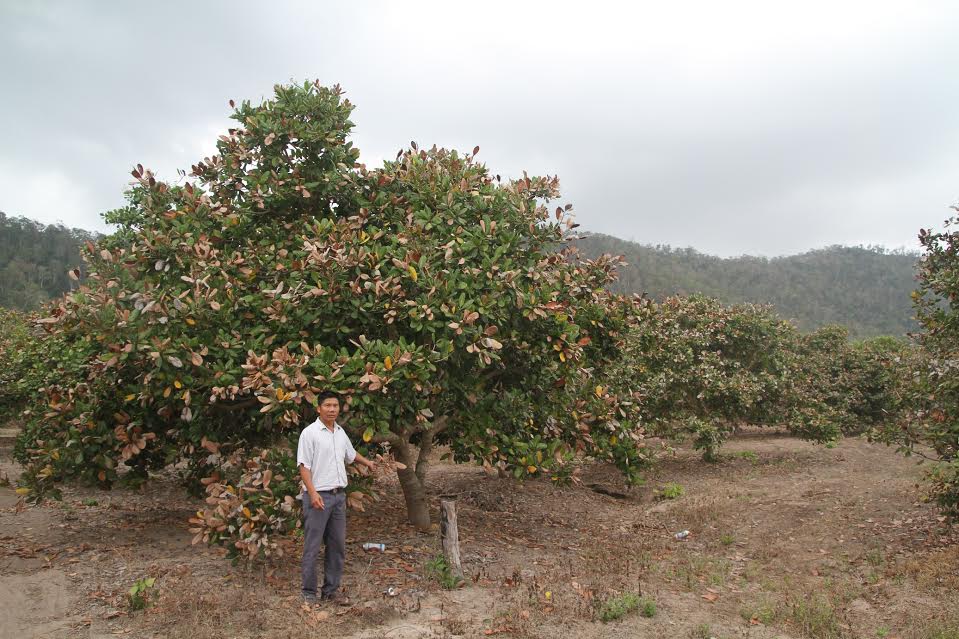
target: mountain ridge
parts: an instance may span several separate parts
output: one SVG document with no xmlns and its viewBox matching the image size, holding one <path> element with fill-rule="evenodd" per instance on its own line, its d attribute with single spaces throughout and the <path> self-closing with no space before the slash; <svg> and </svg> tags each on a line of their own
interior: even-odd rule
<svg viewBox="0 0 959 639">
<path fill-rule="evenodd" d="M 654 299 L 661 299 L 669 295 L 706 294 L 728 304 L 748 302 L 771 304 L 781 316 L 794 321 L 802 330 L 809 331 L 828 324 L 843 324 L 857 338 L 884 335 L 902 336 L 917 329 L 913 314 L 911 294 L 915 287 L 915 266 L 920 257 L 918 253 L 872 246 L 849 246 L 835 245 L 794 255 L 774 257 L 719 257 L 698 252 L 694 249 L 636 243 L 600 233 L 586 233 L 572 243 L 587 257 L 593 258 L 604 253 L 622 255 L 628 262 L 619 269 L 619 279 L 611 288 L 622 293 L 645 294 Z"/>
</svg>

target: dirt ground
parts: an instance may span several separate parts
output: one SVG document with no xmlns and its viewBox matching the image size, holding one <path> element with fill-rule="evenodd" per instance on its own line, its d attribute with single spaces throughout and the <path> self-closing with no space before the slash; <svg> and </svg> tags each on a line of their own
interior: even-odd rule
<svg viewBox="0 0 959 639">
<path fill-rule="evenodd" d="M 585 467 L 582 485 L 558 487 L 545 480 L 519 482 L 489 477 L 480 468 L 435 464 L 429 482 L 436 513 L 440 495 L 456 495 L 466 585 L 445 591 L 426 565 L 439 554 L 438 534 L 417 533 L 407 524 L 397 485 L 381 484 L 382 498 L 364 513 L 350 512 L 345 589 L 354 606 L 303 609 L 298 597 L 299 547 L 273 565 L 233 566 L 216 549 L 190 545 L 187 519 L 203 502 L 187 497 L 172 479 L 159 479 L 138 492 L 66 488 L 63 502 L 18 510 L 13 487 L 0 487 L 0 637 L 342 638 L 501 637 L 798 638 L 959 639 L 959 538 L 918 495 L 922 467 L 884 447 L 849 438 L 834 448 L 812 445 L 780 434 L 744 433 L 728 443 L 718 464 L 704 464 L 688 449 L 658 464 L 643 487 L 626 492 L 615 470 L 600 464 Z M 131 611 L 125 594 L 137 579 L 155 577 L 145 610 Z M 12 478 L 18 474 L 7 447 L 0 447 L 0 469 Z M 683 494 L 672 499 L 657 499 L 668 482 L 682 486 Z M 386 543 L 386 553 L 365 553 L 360 546 L 365 540 Z M 631 598 L 639 607 L 605 623 Z M 679 530 L 692 531 L 686 540 L 673 539 Z"/>
</svg>

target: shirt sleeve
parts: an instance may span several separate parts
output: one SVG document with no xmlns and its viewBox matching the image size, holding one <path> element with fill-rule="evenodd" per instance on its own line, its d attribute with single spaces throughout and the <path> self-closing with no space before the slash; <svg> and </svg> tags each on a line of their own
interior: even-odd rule
<svg viewBox="0 0 959 639">
<path fill-rule="evenodd" d="M 344 431 L 343 433 L 343 437 L 345 441 L 345 460 L 347 464 L 352 463 L 354 460 L 357 454 L 349 438 Z"/>
<path fill-rule="evenodd" d="M 312 470 L 311 467 L 313 455 L 313 443 L 306 430 L 304 430 L 299 437 L 297 451 L 297 466 L 301 465 L 308 470 Z"/>
</svg>

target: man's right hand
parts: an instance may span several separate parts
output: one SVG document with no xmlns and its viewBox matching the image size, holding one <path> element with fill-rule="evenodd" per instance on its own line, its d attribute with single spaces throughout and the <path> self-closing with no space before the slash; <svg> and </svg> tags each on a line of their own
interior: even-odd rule
<svg viewBox="0 0 959 639">
<path fill-rule="evenodd" d="M 310 502 L 312 507 L 318 509 L 322 510 L 326 507 L 322 498 L 318 493 L 319 492 L 315 492 L 310 495 Z"/>
</svg>

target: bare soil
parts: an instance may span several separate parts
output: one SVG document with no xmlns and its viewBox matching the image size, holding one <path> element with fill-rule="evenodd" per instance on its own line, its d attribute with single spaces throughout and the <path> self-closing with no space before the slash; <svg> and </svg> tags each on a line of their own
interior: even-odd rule
<svg viewBox="0 0 959 639">
<path fill-rule="evenodd" d="M 0 637 L 343 638 L 535 637 L 846 638 L 953 639 L 959 636 L 959 538 L 920 497 L 921 467 L 886 448 L 851 438 L 830 449 L 759 431 L 743 434 L 727 444 L 720 462 L 707 465 L 686 449 L 657 465 L 645 486 L 626 491 L 615 469 L 599 464 L 585 466 L 582 484 L 563 488 L 544 480 L 518 482 L 490 477 L 477 467 L 435 464 L 428 481 L 436 514 L 440 495 L 456 495 L 466 585 L 445 591 L 426 566 L 439 552 L 438 533 L 417 533 L 407 524 L 398 486 L 384 479 L 381 499 L 365 512 L 350 512 L 345 590 L 354 605 L 304 608 L 299 601 L 299 545 L 293 541 L 289 555 L 270 564 L 234 567 L 218 549 L 190 545 L 187 518 L 203 504 L 187 496 L 171 478 L 160 478 L 139 492 L 65 488 L 63 502 L 20 508 L 12 487 L 0 487 Z M 605 624 L 602 611 L 631 593 L 643 597 L 648 618 L 635 609 Z M 145 610 L 131 611 L 126 594 L 143 577 L 156 577 Z M 673 499 L 656 499 L 666 482 L 681 485 L 685 493 Z M 14 479 L 18 470 L 2 447 L 0 469 Z M 386 553 L 365 553 L 360 547 L 365 540 L 386 543 Z M 674 532 L 690 530 L 688 538 L 677 542 Z"/>
</svg>

